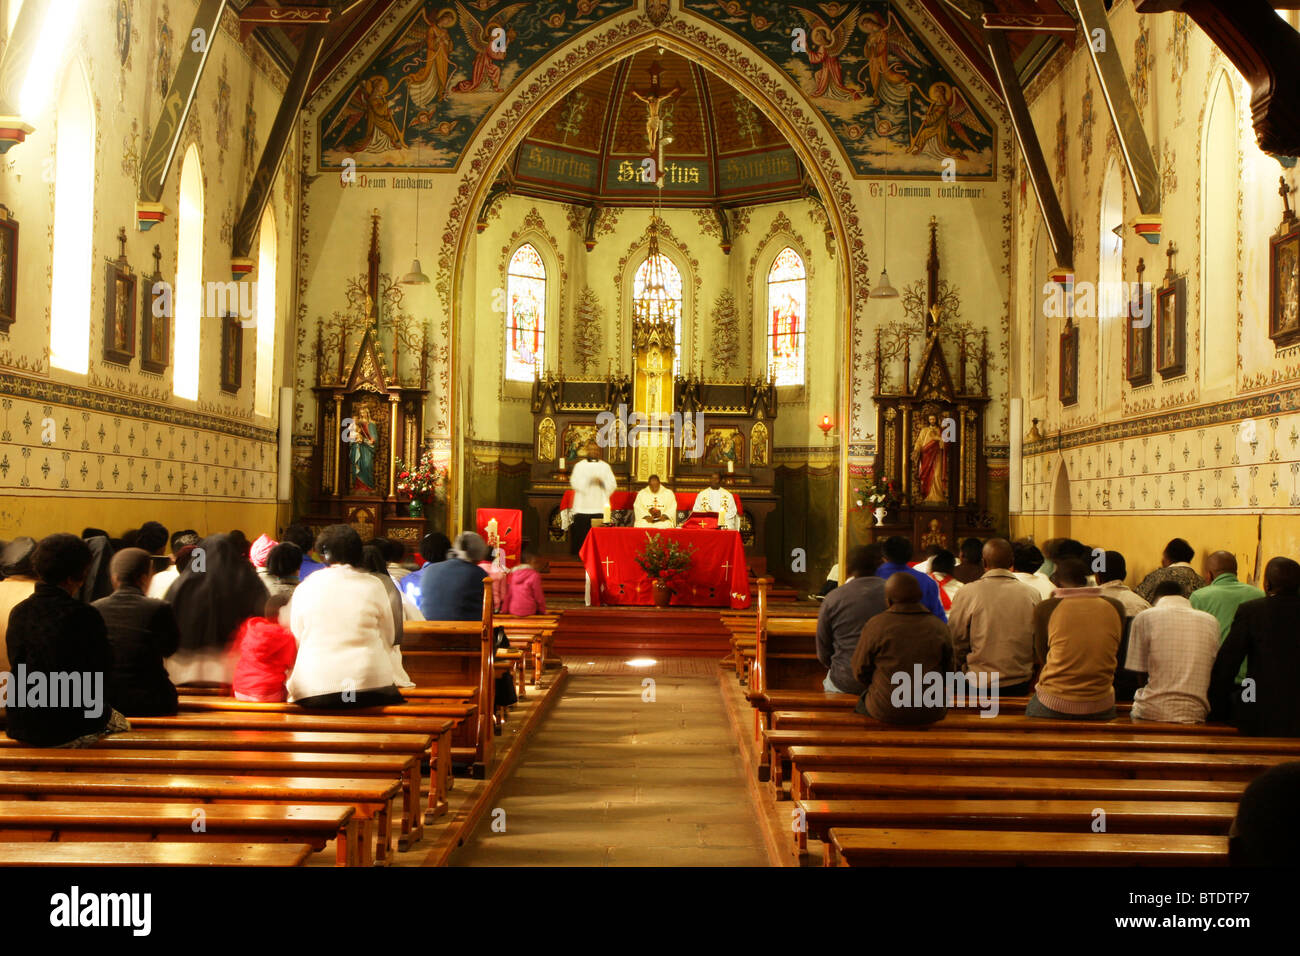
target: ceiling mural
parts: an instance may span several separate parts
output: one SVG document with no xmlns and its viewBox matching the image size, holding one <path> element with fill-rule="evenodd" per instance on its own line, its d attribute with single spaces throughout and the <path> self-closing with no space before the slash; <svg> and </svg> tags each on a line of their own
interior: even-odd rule
<svg viewBox="0 0 1300 956">
<path fill-rule="evenodd" d="M 889 2 L 793 4 L 763 0 L 682 0 L 683 7 L 733 32 L 756 47 L 791 77 L 826 119 L 835 132 L 856 172 L 861 176 L 914 178 L 950 172 L 960 180 L 996 179 L 996 125 L 910 22 Z"/>
<path fill-rule="evenodd" d="M 494 2 L 490 0 L 431 0 L 416 5 L 394 33 L 318 118 L 321 169 L 338 168 L 351 158 L 359 169 L 415 168 L 452 169 L 480 121 L 533 63 L 583 30 L 635 6 L 635 0 L 584 0 L 578 4 L 549 2 Z"/>
</svg>

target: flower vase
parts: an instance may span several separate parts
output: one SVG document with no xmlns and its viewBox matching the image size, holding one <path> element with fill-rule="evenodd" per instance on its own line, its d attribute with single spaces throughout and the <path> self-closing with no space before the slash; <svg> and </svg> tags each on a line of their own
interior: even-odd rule
<svg viewBox="0 0 1300 956">
<path fill-rule="evenodd" d="M 417 518 L 424 516 L 424 502 L 420 499 L 414 498 L 409 502 L 408 513 L 410 517 Z"/>
<path fill-rule="evenodd" d="M 876 507 L 873 512 L 873 515 L 877 526 L 880 526 L 884 524 L 887 513 L 886 509 L 883 507 Z"/>
<path fill-rule="evenodd" d="M 665 608 L 670 606 L 672 595 L 672 589 L 660 579 L 654 579 L 652 583 L 653 589 L 654 607 Z"/>
</svg>

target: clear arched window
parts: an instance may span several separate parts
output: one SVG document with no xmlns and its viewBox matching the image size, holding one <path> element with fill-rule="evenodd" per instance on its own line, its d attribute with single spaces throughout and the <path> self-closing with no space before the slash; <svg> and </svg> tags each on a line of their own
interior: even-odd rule
<svg viewBox="0 0 1300 956">
<path fill-rule="evenodd" d="M 94 198 L 94 117 L 87 82 L 80 66 L 75 63 L 67 70 L 60 92 L 55 115 L 56 129 L 51 307 L 51 366 L 81 374 L 88 373 L 90 345 L 93 246 L 92 241 Z"/>
<path fill-rule="evenodd" d="M 1238 312 L 1237 279 L 1238 214 L 1236 184 L 1239 180 L 1237 153 L 1239 137 L 1232 85 L 1227 72 L 1221 72 L 1206 115 L 1202 150 L 1204 167 L 1202 178 L 1201 211 L 1203 254 L 1201 309 L 1204 382 L 1207 388 L 1225 388 L 1234 380 L 1238 358 L 1236 325 Z"/>
<path fill-rule="evenodd" d="M 1048 242 L 1044 223 L 1040 220 L 1036 236 L 1033 257 L 1033 284 L 1034 294 L 1032 304 L 1030 360 L 1031 398 L 1042 398 L 1046 396 L 1048 343 L 1047 318 L 1045 313 L 1047 295 L 1054 290 L 1048 287 Z"/>
<path fill-rule="evenodd" d="M 682 330 L 681 318 L 683 307 L 683 283 L 680 271 L 667 255 L 660 253 L 654 256 L 647 256 L 635 273 L 633 287 L 633 299 L 637 318 L 656 317 L 671 318 L 674 324 L 674 375 L 679 374 L 682 348 L 681 334 Z"/>
<path fill-rule="evenodd" d="M 1123 184 L 1118 163 L 1112 158 L 1107 168 L 1103 182 L 1099 228 L 1099 278 L 1096 299 L 1098 322 L 1097 360 L 1099 377 L 1098 396 L 1100 408 L 1109 408 L 1120 399 L 1120 383 L 1125 371 L 1115 358 L 1124 354 L 1123 319 L 1127 299 L 1123 273 Z"/>
<path fill-rule="evenodd" d="M 531 382 L 543 363 L 545 344 L 546 269 L 540 254 L 532 244 L 526 242 L 516 250 L 509 263 L 507 276 L 506 359 L 505 375 L 508 380 Z"/>
<path fill-rule="evenodd" d="M 787 246 L 776 257 L 767 276 L 768 312 L 768 373 L 777 386 L 803 385 L 804 381 L 806 317 L 806 273 L 803 261 L 793 248 Z"/>
<path fill-rule="evenodd" d="M 256 324 L 255 413 L 270 417 L 274 398 L 274 367 L 277 319 L 276 310 L 276 293 L 277 236 L 273 212 L 269 205 L 263 213 L 260 230 L 255 307 Z"/>
<path fill-rule="evenodd" d="M 201 166 L 197 147 L 191 144 L 182 160 L 178 216 L 178 268 L 173 300 L 175 320 L 175 354 L 173 392 L 179 397 L 196 400 L 198 396 L 200 359 L 200 329 L 204 295 L 202 280 L 204 196 Z"/>
</svg>

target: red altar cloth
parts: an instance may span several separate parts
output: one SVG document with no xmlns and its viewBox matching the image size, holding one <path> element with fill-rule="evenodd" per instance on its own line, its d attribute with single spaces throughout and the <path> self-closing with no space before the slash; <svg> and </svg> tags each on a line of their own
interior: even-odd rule
<svg viewBox="0 0 1300 956">
<path fill-rule="evenodd" d="M 612 511 L 627 510 L 632 510 L 637 492 L 625 491 L 616 491 L 611 494 L 610 505 Z M 693 508 L 698 492 L 674 492 L 678 511 L 689 511 Z M 571 509 L 574 493 L 570 488 L 563 493 L 560 508 L 564 510 Z M 733 491 L 732 495 L 736 505 L 736 514 L 741 514 L 742 510 L 739 496 Z"/>
<path fill-rule="evenodd" d="M 522 540 L 522 511 L 517 509 L 478 508 L 476 512 L 476 532 L 487 541 L 487 524 L 494 518 L 497 522 L 497 532 L 500 544 L 505 552 L 506 567 L 512 568 L 519 563 Z"/>
<path fill-rule="evenodd" d="M 734 609 L 749 607 L 751 599 L 743 545 L 739 532 L 732 530 L 639 529 L 615 527 L 596 527 L 591 529 L 581 549 L 580 556 L 591 583 L 591 605 L 653 605 L 652 580 L 636 562 L 636 556 L 644 546 L 647 534 L 659 534 L 696 548 L 691 567 L 685 575 L 677 579 L 671 604 L 690 606 L 728 606 Z"/>
</svg>

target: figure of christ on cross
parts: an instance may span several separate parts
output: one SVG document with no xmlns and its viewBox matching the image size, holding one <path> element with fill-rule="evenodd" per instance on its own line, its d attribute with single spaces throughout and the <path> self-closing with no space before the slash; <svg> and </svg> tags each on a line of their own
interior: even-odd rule
<svg viewBox="0 0 1300 956">
<path fill-rule="evenodd" d="M 645 104 L 647 109 L 646 132 L 649 152 L 655 153 L 658 148 L 663 124 L 661 109 L 663 104 L 681 95 L 684 91 L 678 85 L 666 92 L 661 92 L 660 81 L 661 68 L 658 61 L 654 61 L 649 68 L 651 79 L 650 89 L 644 94 L 634 89 L 630 90 L 630 95 L 635 99 Z"/>
</svg>

